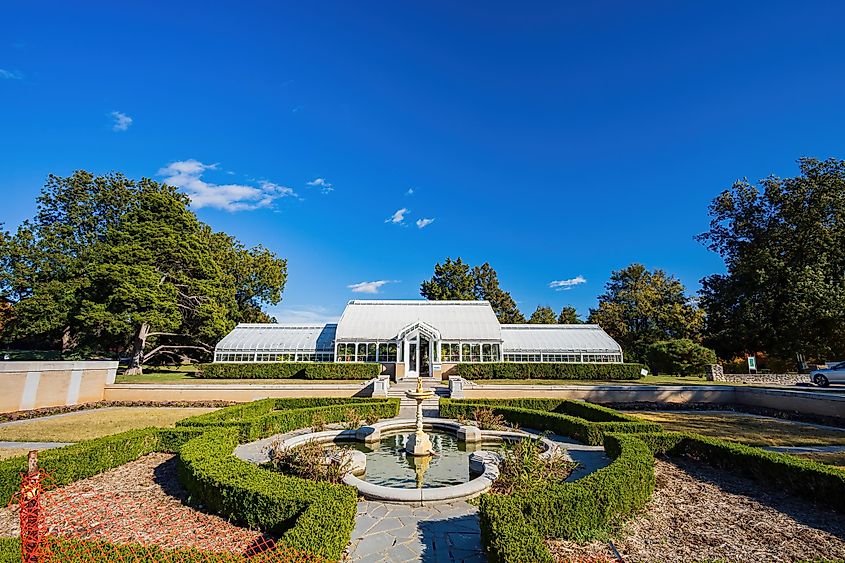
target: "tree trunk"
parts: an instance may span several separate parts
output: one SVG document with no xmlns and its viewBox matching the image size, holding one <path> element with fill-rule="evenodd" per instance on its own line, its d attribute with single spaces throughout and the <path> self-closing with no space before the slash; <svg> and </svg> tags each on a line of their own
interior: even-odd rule
<svg viewBox="0 0 845 563">
<path fill-rule="evenodd" d="M 127 375 L 142 375 L 142 363 L 144 354 L 144 350 L 146 342 L 150 329 L 149 325 L 146 323 L 141 323 L 138 328 L 133 339 L 133 343 L 132 354 L 129 365 L 125 373 Z"/>
<path fill-rule="evenodd" d="M 69 352 L 72 348 L 74 344 L 74 340 L 72 336 L 70 326 L 65 326 L 62 333 L 61 344 L 61 351 L 63 356 Z"/>
</svg>

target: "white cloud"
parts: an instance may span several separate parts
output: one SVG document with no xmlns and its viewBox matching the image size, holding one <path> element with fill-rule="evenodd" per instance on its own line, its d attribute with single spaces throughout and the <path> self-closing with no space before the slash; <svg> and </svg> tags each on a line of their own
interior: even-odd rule
<svg viewBox="0 0 845 563">
<path fill-rule="evenodd" d="M 375 294 L 379 293 L 379 289 L 383 286 L 389 283 L 395 283 L 394 281 L 388 280 L 380 280 L 376 281 L 367 281 L 348 285 L 347 287 L 356 293 L 362 293 Z"/>
<path fill-rule="evenodd" d="M 385 223 L 399 224 L 403 224 L 405 219 L 406 214 L 410 213 L 409 209 L 405 208 L 401 208 L 395 212 L 392 216 L 385 220 Z"/>
<path fill-rule="evenodd" d="M 323 178 L 315 178 L 314 180 L 307 182 L 307 186 L 317 187 L 321 187 L 321 192 L 325 194 L 329 193 L 334 190 L 333 185 Z"/>
<path fill-rule="evenodd" d="M 4 79 L 15 80 L 22 80 L 23 76 L 20 72 L 16 71 L 12 71 L 0 68 L 0 78 Z"/>
<path fill-rule="evenodd" d="M 433 218 L 423 218 L 416 221 L 416 224 L 419 229 L 422 229 L 431 224 L 436 220 Z"/>
<path fill-rule="evenodd" d="M 415 191 L 413 188 L 409 188 L 405 193 L 406 196 L 414 195 Z"/>
<path fill-rule="evenodd" d="M 553 281 L 549 283 L 549 287 L 554 289 L 557 291 L 564 291 L 569 290 L 574 286 L 586 283 L 588 281 L 581 274 L 573 278 Z"/>
<path fill-rule="evenodd" d="M 110 113 L 110 117 L 114 120 L 113 127 L 112 126 L 114 132 L 126 131 L 133 122 L 133 118 L 119 111 L 114 111 Z"/>
<path fill-rule="evenodd" d="M 237 184 L 216 184 L 203 180 L 202 176 L 207 170 L 217 170 L 217 164 L 206 164 L 194 159 L 176 161 L 160 169 L 157 174 L 164 176 L 164 182 L 175 187 L 182 189 L 190 198 L 193 206 L 197 208 L 209 207 L 232 212 L 257 209 L 270 206 L 275 200 L 286 197 L 296 197 L 295 191 L 291 188 L 264 180 L 258 181 L 256 186 Z"/>
</svg>

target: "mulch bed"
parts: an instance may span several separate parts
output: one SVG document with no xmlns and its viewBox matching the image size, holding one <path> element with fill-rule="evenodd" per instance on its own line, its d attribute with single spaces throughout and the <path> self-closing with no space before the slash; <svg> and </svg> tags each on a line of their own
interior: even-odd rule
<svg viewBox="0 0 845 563">
<path fill-rule="evenodd" d="M 167 407 L 190 408 L 220 408 L 234 405 L 239 403 L 232 401 L 214 400 L 210 401 L 103 401 L 67 406 L 44 407 L 37 409 L 0 413 L 0 423 L 38 418 L 47 416 L 108 407 Z"/>
<path fill-rule="evenodd" d="M 127 543 L 153 544 L 166 548 L 179 548 L 192 547 L 203 550 L 242 553 L 253 552 L 258 545 L 265 549 L 272 545 L 272 540 L 261 533 L 236 526 L 217 516 L 200 511 L 185 504 L 188 495 L 177 478 L 175 455 L 155 453 L 93 477 L 79 481 L 46 493 L 43 501 L 49 533 L 77 538 L 89 539 L 94 538 L 122 544 Z M 0 509 L 0 536 L 19 536 L 19 519 L 17 506 Z"/>
<path fill-rule="evenodd" d="M 756 482 L 685 459 L 659 460 L 655 462 L 656 489 L 650 503 L 644 512 L 623 526 L 614 536 L 613 543 L 626 562 L 679 562 L 713 560 L 744 562 L 784 562 L 823 558 L 827 560 L 845 558 L 845 516 L 825 509 L 815 507 L 807 501 L 767 488 Z M 548 540 L 547 544 L 559 562 L 606 558 L 612 559 L 612 552 L 607 543 L 598 541 L 583 545 L 561 540 Z"/>
</svg>

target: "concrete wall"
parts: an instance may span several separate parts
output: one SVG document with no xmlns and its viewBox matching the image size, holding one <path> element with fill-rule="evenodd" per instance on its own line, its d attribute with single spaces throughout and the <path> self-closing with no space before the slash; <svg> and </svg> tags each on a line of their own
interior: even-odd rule
<svg viewBox="0 0 845 563">
<path fill-rule="evenodd" d="M 559 398 L 584 400 L 597 403 L 634 403 L 638 402 L 679 403 L 710 403 L 735 404 L 799 412 L 804 414 L 828 417 L 845 418 L 845 394 L 827 392 L 731 386 L 724 385 L 718 386 L 566 386 L 540 385 L 535 386 L 521 385 L 476 385 L 464 387 L 464 397 L 468 399 L 477 398 Z"/>
<path fill-rule="evenodd" d="M 114 382 L 118 361 L 13 361 L 0 363 L 0 412 L 8 412 L 54 406 L 62 406 L 103 400 L 105 386 Z"/>
</svg>

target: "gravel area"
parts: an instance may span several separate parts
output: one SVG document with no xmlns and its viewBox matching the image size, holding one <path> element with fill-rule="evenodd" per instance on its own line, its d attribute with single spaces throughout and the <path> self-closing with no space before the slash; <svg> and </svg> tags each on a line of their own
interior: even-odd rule
<svg viewBox="0 0 845 563">
<path fill-rule="evenodd" d="M 658 459 L 655 468 L 657 486 L 651 502 L 643 513 L 623 526 L 613 539 L 614 544 L 626 562 L 678 562 L 712 560 L 739 562 L 787 562 L 820 558 L 827 560 L 845 558 L 845 516 L 812 506 L 806 501 L 766 487 L 750 480 L 685 459 L 674 459 L 670 462 Z M 582 560 L 591 557 L 601 560 L 612 557 L 612 553 L 607 543 L 598 541 L 585 545 L 559 540 L 549 540 L 548 545 L 559 562 Z"/>
<path fill-rule="evenodd" d="M 261 533 L 236 526 L 217 516 L 202 512 L 186 505 L 187 493 L 178 481 L 175 456 L 157 453 L 148 455 L 132 462 L 90 478 L 81 480 L 46 493 L 44 499 L 47 524 L 51 533 L 80 538 L 95 538 L 117 543 L 153 544 L 167 548 L 193 547 L 204 550 L 238 553 L 255 552 L 256 546 L 269 547 L 273 541 Z M 0 536 L 14 536 L 19 534 L 17 506 L 0 509 Z"/>
</svg>

